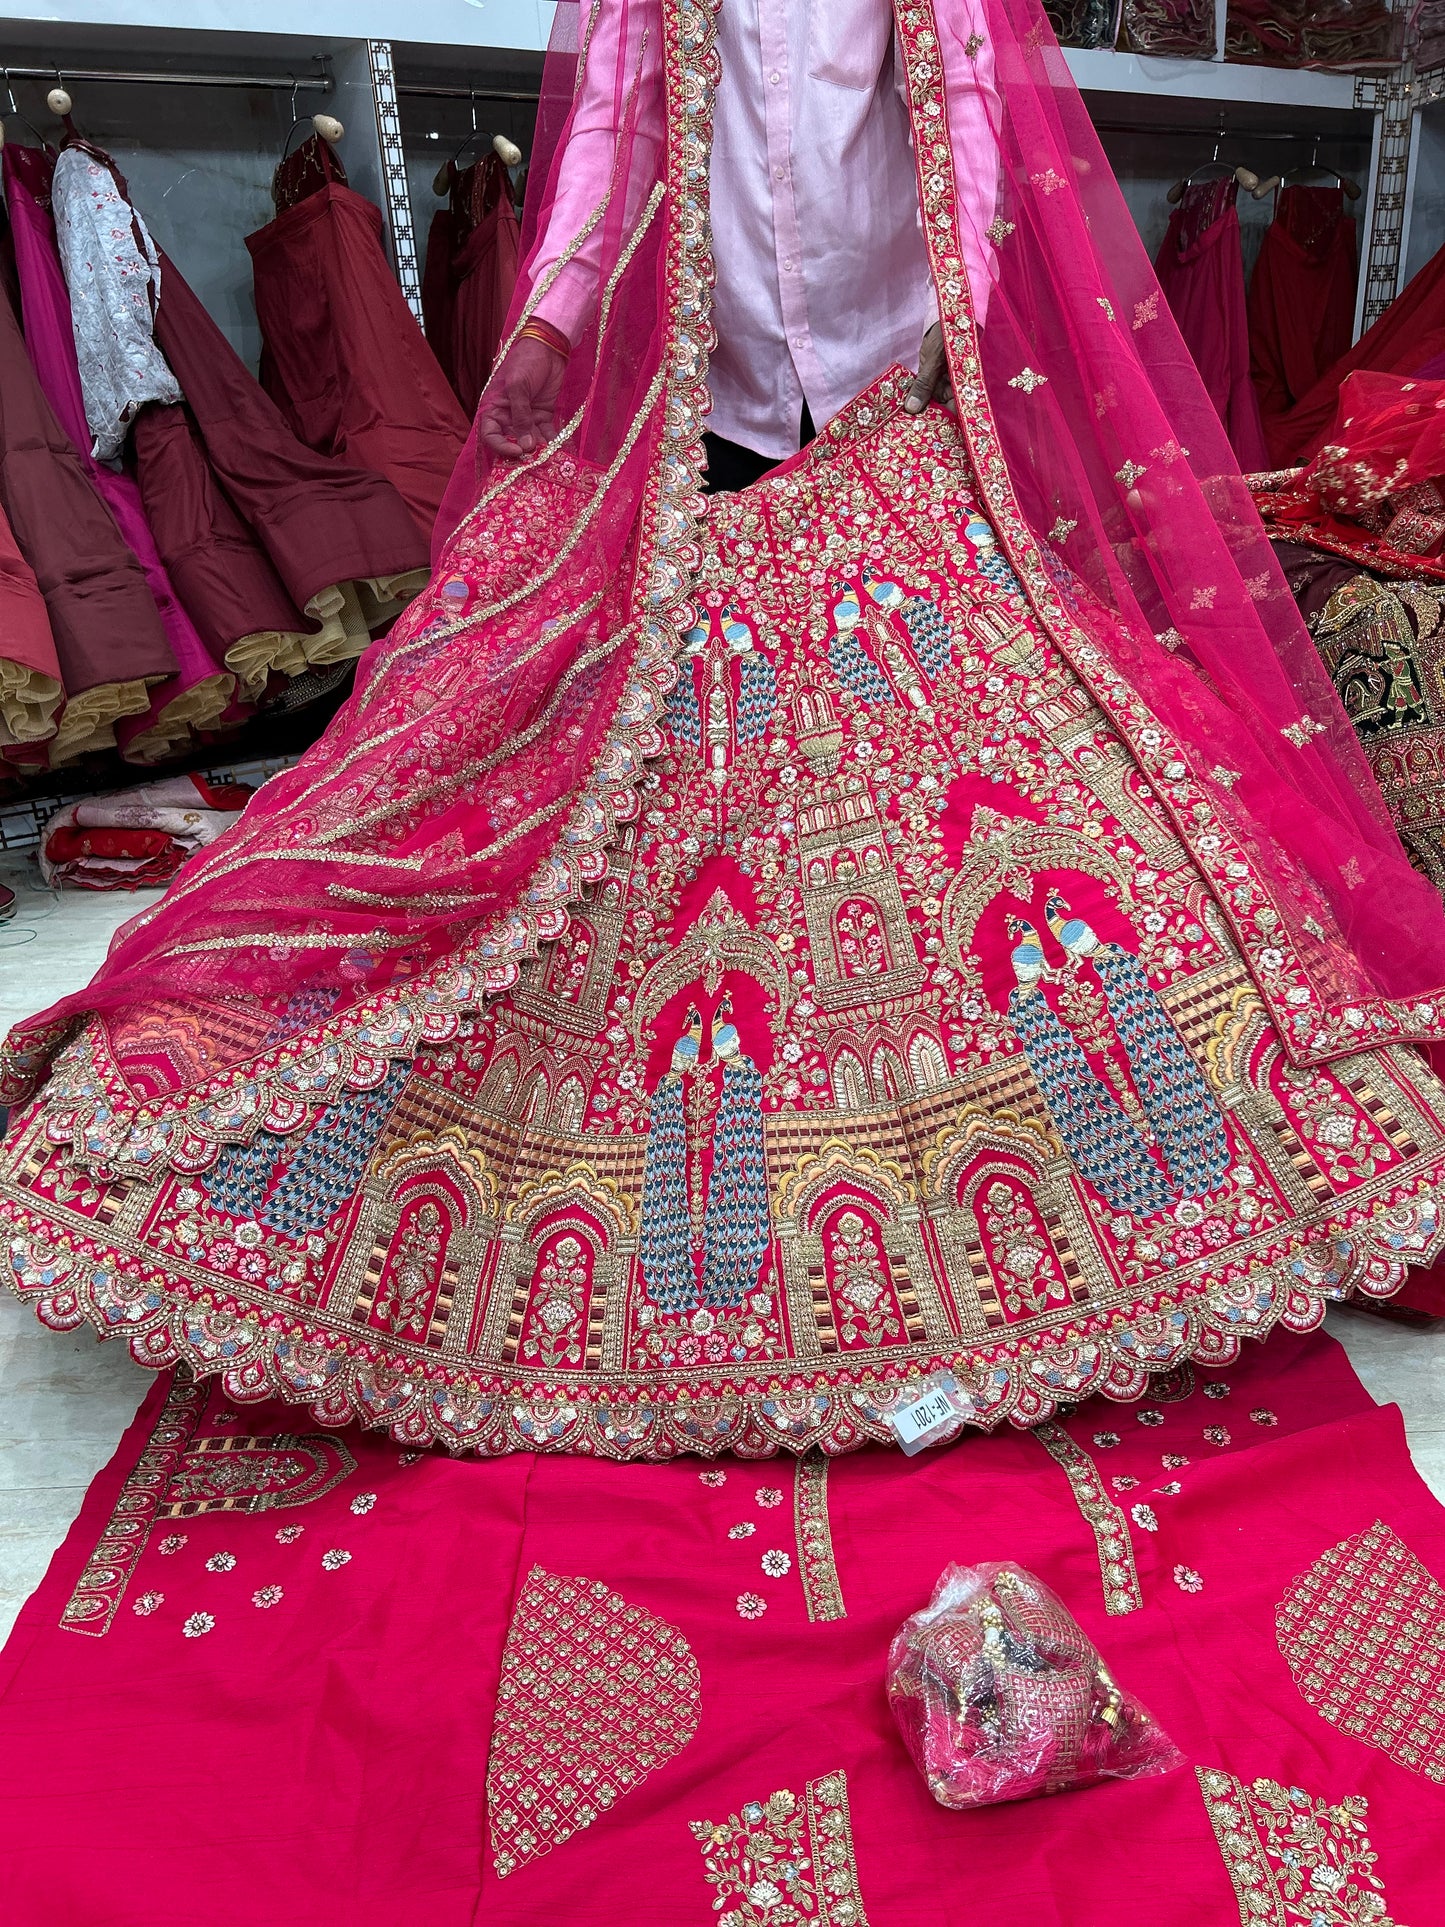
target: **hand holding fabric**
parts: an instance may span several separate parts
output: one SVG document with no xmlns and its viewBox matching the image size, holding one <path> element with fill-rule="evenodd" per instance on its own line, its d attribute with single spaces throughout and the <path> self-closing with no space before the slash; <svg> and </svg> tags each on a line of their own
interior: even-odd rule
<svg viewBox="0 0 1445 1927">
<path fill-rule="evenodd" d="M 555 405 L 567 363 L 566 357 L 555 347 L 528 333 L 519 336 L 489 381 L 479 406 L 478 431 L 485 445 L 501 456 L 515 458 L 530 454 L 551 438 L 555 427 Z"/>
<path fill-rule="evenodd" d="M 932 399 L 948 401 L 951 397 L 943 334 L 940 324 L 935 321 L 924 333 L 920 347 L 918 369 L 904 402 L 905 411 L 911 414 L 920 414 Z"/>
</svg>

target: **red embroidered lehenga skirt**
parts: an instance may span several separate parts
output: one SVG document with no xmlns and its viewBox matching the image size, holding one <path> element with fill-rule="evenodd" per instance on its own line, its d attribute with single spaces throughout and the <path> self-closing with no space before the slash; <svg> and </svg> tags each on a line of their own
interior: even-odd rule
<svg viewBox="0 0 1445 1927">
<path fill-rule="evenodd" d="M 1166 761 L 1150 776 L 1035 622 L 974 498 L 951 416 L 896 413 L 886 383 L 842 416 L 809 452 L 750 491 L 713 504 L 664 754 L 565 936 L 523 967 L 521 980 L 288 1136 L 266 1130 L 186 1169 L 96 1176 L 85 1153 L 124 1094 L 99 1020 L 69 1046 L 6 1146 L 3 1200 L 15 1283 L 51 1323 L 126 1332 L 139 1358 L 221 1372 L 232 1397 L 307 1400 L 328 1424 L 359 1416 L 407 1443 L 659 1458 L 680 1452 L 841 1450 L 890 1435 L 888 1409 L 938 1365 L 955 1371 L 981 1424 L 1030 1423 L 1097 1389 L 1127 1400 L 1188 1356 L 1226 1363 L 1246 1336 L 1318 1323 L 1325 1295 L 1388 1294 L 1440 1244 L 1445 1094 L 1417 1052 L 1388 1042 L 1318 1067 L 1291 1066 L 1260 991 L 1286 964 L 1268 944 L 1243 956 L 1215 900 L 1253 901 L 1249 853 L 1211 833 L 1197 868 L 1166 810 L 1190 807 L 1186 765 Z M 279 1063 L 298 1063 L 325 1010 L 301 997 Z"/>
</svg>

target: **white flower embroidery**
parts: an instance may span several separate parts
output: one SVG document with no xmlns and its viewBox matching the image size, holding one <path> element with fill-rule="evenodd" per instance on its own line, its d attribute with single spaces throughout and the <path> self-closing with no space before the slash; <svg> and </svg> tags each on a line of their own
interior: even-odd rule
<svg viewBox="0 0 1445 1927">
<path fill-rule="evenodd" d="M 1228 1446 L 1231 1442 L 1231 1435 L 1228 1429 L 1222 1426 L 1209 1426 L 1203 1429 L 1203 1436 L 1207 1442 L 1220 1447 Z"/>
<path fill-rule="evenodd" d="M 350 1562 L 352 1556 L 350 1552 L 342 1549 L 330 1549 L 322 1555 L 321 1563 L 324 1570 L 331 1571 L 336 1570 Z"/>
<path fill-rule="evenodd" d="M 720 1487 L 726 1484 L 727 1476 L 726 1472 L 720 1469 L 707 1469 L 698 1473 L 699 1481 L 706 1487 Z"/>
<path fill-rule="evenodd" d="M 1232 1388 L 1225 1380 L 1209 1380 L 1203 1386 L 1204 1395 L 1208 1398 L 1216 1400 L 1226 1398 L 1232 1394 Z"/>
<path fill-rule="evenodd" d="M 1164 1414 L 1157 1409 L 1149 1408 L 1139 1411 L 1136 1415 L 1137 1421 L 1144 1426 L 1153 1428 L 1163 1425 L 1165 1421 Z"/>
<path fill-rule="evenodd" d="M 1115 1490 L 1121 1492 L 1126 1492 L 1136 1488 L 1139 1482 L 1137 1478 L 1130 1475 L 1116 1475 L 1111 1482 Z"/>
<path fill-rule="evenodd" d="M 137 1598 L 133 1603 L 133 1611 L 139 1616 L 148 1616 L 160 1607 L 164 1601 L 164 1594 L 157 1591 L 148 1591 Z"/>
<path fill-rule="evenodd" d="M 1092 1434 L 1093 1444 L 1102 1449 L 1109 1449 L 1117 1446 L 1121 1443 L 1120 1435 L 1111 1431 L 1099 1431 Z"/>
<path fill-rule="evenodd" d="M 214 1629 L 216 1622 L 213 1615 L 204 1611 L 191 1614 L 184 1623 L 182 1629 L 183 1635 L 189 1639 L 207 1634 Z"/>
<path fill-rule="evenodd" d="M 223 1551 L 212 1555 L 205 1563 L 205 1569 L 209 1572 L 218 1573 L 232 1571 L 238 1562 L 234 1553 Z"/>
<path fill-rule="evenodd" d="M 1032 394 L 1037 387 L 1047 384 L 1049 378 L 1026 365 L 1016 376 L 1009 378 L 1008 385 L 1021 390 L 1027 394 Z"/>
<path fill-rule="evenodd" d="M 1177 1481 L 1172 1481 L 1156 1489 L 1161 1494 L 1169 1496 L 1176 1496 L 1183 1490 L 1182 1485 Z"/>
<path fill-rule="evenodd" d="M 758 1506 L 765 1509 L 773 1509 L 782 1503 L 783 1494 L 779 1488 L 763 1487 L 756 1490 L 755 1499 Z"/>
<path fill-rule="evenodd" d="M 259 1608 L 267 1609 L 280 1602 L 283 1596 L 283 1589 L 278 1585 L 268 1585 L 257 1590 L 252 1596 L 252 1604 Z"/>
<path fill-rule="evenodd" d="M 173 1534 L 167 1536 L 160 1541 L 157 1549 L 160 1554 L 166 1556 L 173 1555 L 182 1549 L 188 1542 L 188 1534 Z"/>
<path fill-rule="evenodd" d="M 1173 1570 L 1173 1577 L 1176 1584 L 1183 1590 L 1190 1593 L 1197 1593 L 1202 1590 L 1204 1584 L 1201 1574 L 1184 1564 L 1177 1564 Z"/>
<path fill-rule="evenodd" d="M 766 1610 L 766 1601 L 758 1594 L 748 1591 L 738 1595 L 736 1603 L 739 1615 L 746 1620 L 754 1620 L 761 1617 Z"/>
<path fill-rule="evenodd" d="M 277 1542 L 284 1545 L 293 1543 L 301 1536 L 305 1529 L 301 1524 L 290 1524 L 278 1529 L 275 1536 Z"/>
<path fill-rule="evenodd" d="M 761 1561 L 762 1570 L 766 1576 L 776 1578 L 784 1577 L 791 1571 L 792 1563 L 790 1555 L 781 1549 L 769 1549 L 762 1554 Z"/>
<path fill-rule="evenodd" d="M 727 1536 L 732 1540 L 742 1540 L 754 1535 L 757 1530 L 756 1524 L 749 1521 L 743 1521 L 732 1526 L 729 1530 Z"/>
<path fill-rule="evenodd" d="M 1161 1463 L 1165 1469 L 1175 1469 L 1188 1466 L 1190 1462 L 1188 1456 L 1178 1453 L 1164 1453 L 1162 1457 Z"/>
<path fill-rule="evenodd" d="M 1155 1532 L 1159 1529 L 1157 1516 L 1151 1507 L 1144 1503 L 1138 1503 L 1131 1508 L 1131 1517 L 1138 1526 L 1150 1532 Z"/>
<path fill-rule="evenodd" d="M 350 1511 L 355 1515 L 361 1516 L 370 1512 L 377 1503 L 377 1493 L 372 1492 L 359 1494 L 351 1500 Z"/>
<path fill-rule="evenodd" d="M 1277 1425 L 1279 1421 L 1276 1414 L 1267 1408 L 1256 1408 L 1250 1412 L 1249 1416 L 1252 1422 L 1265 1427 L 1271 1427 Z"/>
</svg>

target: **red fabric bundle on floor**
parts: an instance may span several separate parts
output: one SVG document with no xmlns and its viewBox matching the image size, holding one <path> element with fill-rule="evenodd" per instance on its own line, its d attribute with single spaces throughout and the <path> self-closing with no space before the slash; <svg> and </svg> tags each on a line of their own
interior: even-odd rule
<svg viewBox="0 0 1445 1927">
<path fill-rule="evenodd" d="M 42 874 L 49 885 L 101 890 L 148 888 L 167 882 L 191 854 L 213 843 L 232 826 L 254 791 L 246 785 L 211 786 L 202 775 L 184 774 L 133 789 L 71 803 L 49 819 L 42 834 L 39 860 Z"/>
<path fill-rule="evenodd" d="M 1272 223 L 1266 231 L 1250 285 L 1247 303 L 1251 370 L 1271 459 L 1284 462 L 1275 425 L 1350 347 L 1355 306 L 1357 234 L 1340 187 L 1288 186 L 1281 192 Z"/>
<path fill-rule="evenodd" d="M 1232 179 L 1187 185 L 1155 263 L 1160 284 L 1242 468 L 1247 472 L 1267 466 L 1266 446 L 1257 401 L 1249 373 L 1249 352 L 1240 233 L 1235 203 L 1239 185 Z"/>
<path fill-rule="evenodd" d="M 383 252 L 380 209 L 344 185 L 334 181 L 284 211 L 246 242 L 253 259 L 257 311 L 266 344 L 265 378 L 270 392 L 307 446 L 386 475 L 401 494 L 426 540 L 466 436 L 467 421 L 401 292 Z"/>
</svg>

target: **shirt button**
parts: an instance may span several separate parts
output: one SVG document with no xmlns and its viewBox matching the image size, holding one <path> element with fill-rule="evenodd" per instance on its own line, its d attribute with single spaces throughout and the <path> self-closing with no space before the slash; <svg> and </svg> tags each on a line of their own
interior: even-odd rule
<svg viewBox="0 0 1445 1927">
<path fill-rule="evenodd" d="M 783 264 L 785 272 L 792 273 L 795 268 L 795 264 L 792 259 L 788 259 Z"/>
<path fill-rule="evenodd" d="M 785 167 L 780 165 L 774 169 L 775 178 L 781 181 L 785 178 L 786 172 Z"/>
<path fill-rule="evenodd" d="M 777 85 L 780 81 L 780 73 L 774 70 L 769 76 L 770 84 Z"/>
</svg>

